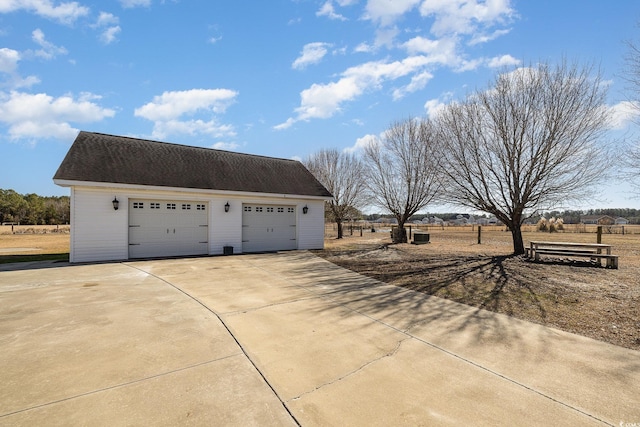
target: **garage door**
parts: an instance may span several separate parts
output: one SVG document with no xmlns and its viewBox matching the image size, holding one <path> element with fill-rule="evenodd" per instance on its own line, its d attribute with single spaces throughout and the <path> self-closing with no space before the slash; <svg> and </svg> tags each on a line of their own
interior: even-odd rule
<svg viewBox="0 0 640 427">
<path fill-rule="evenodd" d="M 207 204 L 203 202 L 193 202 L 162 200 L 129 200 L 129 258 L 174 256 L 208 254 L 208 237 Z"/>
<path fill-rule="evenodd" d="M 243 252 L 260 252 L 297 249 L 296 216 L 295 206 L 281 205 L 243 204 L 242 229 L 242 242 Z"/>
</svg>

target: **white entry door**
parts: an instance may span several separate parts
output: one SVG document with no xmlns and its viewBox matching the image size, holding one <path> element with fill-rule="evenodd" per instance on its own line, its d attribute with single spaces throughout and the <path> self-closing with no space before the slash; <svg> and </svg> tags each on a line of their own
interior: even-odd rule
<svg viewBox="0 0 640 427">
<path fill-rule="evenodd" d="M 242 229 L 242 244 L 243 252 L 262 252 L 297 249 L 296 214 L 296 210 L 295 206 L 283 205 L 243 204 Z"/>
<path fill-rule="evenodd" d="M 129 258 L 138 258 L 208 254 L 208 205 L 203 202 L 191 202 L 167 200 L 137 200 L 131 199 L 129 203 Z"/>
</svg>

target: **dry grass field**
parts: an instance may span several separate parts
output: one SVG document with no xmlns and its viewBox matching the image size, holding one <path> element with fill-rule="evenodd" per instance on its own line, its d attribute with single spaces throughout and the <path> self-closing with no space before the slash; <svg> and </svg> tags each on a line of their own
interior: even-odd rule
<svg viewBox="0 0 640 427">
<path fill-rule="evenodd" d="M 314 252 L 339 265 L 388 283 L 579 334 L 640 351 L 640 228 L 626 227 L 625 234 L 603 234 L 601 242 L 613 245 L 613 253 L 620 256 L 618 270 L 596 267 L 591 262 L 548 261 L 537 263 L 512 255 L 511 235 L 501 227 L 483 227 L 481 244 L 477 244 L 477 228 L 463 227 L 429 227 L 431 244 L 422 245 L 391 245 L 388 226 L 372 233 L 370 228 L 350 234 L 349 228 L 345 228 L 345 238 L 338 240 L 333 225 L 327 225 L 324 250 Z M 10 226 L 0 226 L 0 262 L 16 262 L 41 259 L 65 259 L 69 251 L 69 226 L 16 226 L 12 235 Z M 543 233 L 534 231 L 532 227 L 524 233 L 525 245 L 530 239 L 596 243 L 595 227 L 575 229 L 580 232 Z"/>
<path fill-rule="evenodd" d="M 19 262 L 32 260 L 51 259 L 68 259 L 70 244 L 69 226 L 9 226 L 5 225 L 0 227 L 0 262 Z"/>
<path fill-rule="evenodd" d="M 347 227 L 345 239 L 337 240 L 334 228 L 328 225 L 325 241 L 325 250 L 315 252 L 334 263 L 385 282 L 481 308 L 590 337 L 624 347 L 640 350 L 640 228 L 626 227 L 625 234 L 602 234 L 602 242 L 613 245 L 612 253 L 619 255 L 619 270 L 598 267 L 586 261 L 552 260 L 537 263 L 520 256 L 512 256 L 511 234 L 502 227 L 483 227 L 482 244 L 477 244 L 477 228 L 465 227 L 429 227 L 431 244 L 421 245 L 401 244 L 391 246 L 388 228 L 373 233 L 365 228 L 362 238 L 358 229 L 351 235 Z M 531 240 L 579 242 L 596 243 L 595 229 L 580 233 L 549 233 L 535 232 L 532 228 L 524 234 L 525 246 Z"/>
</svg>

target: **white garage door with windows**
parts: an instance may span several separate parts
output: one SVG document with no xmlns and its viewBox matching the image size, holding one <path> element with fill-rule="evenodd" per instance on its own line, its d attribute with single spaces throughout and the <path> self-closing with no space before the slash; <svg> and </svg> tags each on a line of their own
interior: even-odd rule
<svg viewBox="0 0 640 427">
<path fill-rule="evenodd" d="M 208 253 L 208 210 L 206 202 L 165 200 L 144 200 L 130 199 L 129 204 L 129 258 L 138 258 L 172 256 L 199 255 Z"/>
<path fill-rule="evenodd" d="M 242 247 L 243 252 L 261 252 L 297 249 L 296 214 L 296 206 L 282 205 L 244 204 L 242 215 Z"/>
</svg>

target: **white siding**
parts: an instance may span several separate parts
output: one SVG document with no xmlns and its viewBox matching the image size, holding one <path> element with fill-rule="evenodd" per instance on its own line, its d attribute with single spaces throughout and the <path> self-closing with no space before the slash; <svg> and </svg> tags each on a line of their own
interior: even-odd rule
<svg viewBox="0 0 640 427">
<path fill-rule="evenodd" d="M 316 200 L 307 202 L 299 202 L 298 207 L 298 249 L 322 249 L 324 246 L 324 201 L 319 201 Z M 305 205 L 308 207 L 308 213 L 304 215 L 302 210 Z"/>
<path fill-rule="evenodd" d="M 241 199 L 229 198 L 212 198 L 210 204 L 210 213 L 209 224 L 210 234 L 209 238 L 210 246 L 210 254 L 222 254 L 224 246 L 233 246 L 235 254 L 242 252 L 242 203 Z M 224 205 L 228 202 L 230 206 L 229 212 L 224 212 Z"/>
<path fill-rule="evenodd" d="M 84 262 L 128 259 L 129 254 L 128 211 L 129 199 L 156 199 L 167 200 L 202 201 L 208 203 L 209 215 L 209 235 L 208 254 L 213 255 L 222 255 L 224 246 L 233 246 L 235 255 L 242 252 L 242 203 L 257 204 L 267 204 L 296 206 L 297 214 L 297 249 L 322 249 L 324 241 L 324 200 L 306 200 L 289 197 L 261 197 L 253 195 L 245 197 L 241 194 L 220 195 L 210 192 L 146 190 L 142 189 L 74 186 L 71 190 L 71 262 Z M 115 196 L 119 201 L 119 211 L 114 210 L 111 202 Z M 230 206 L 229 212 L 224 212 L 224 205 L 228 202 Z M 301 212 L 304 206 L 309 207 L 306 215 Z"/>
<path fill-rule="evenodd" d="M 128 234 L 127 199 L 124 195 L 114 191 L 74 188 L 71 193 L 72 197 L 71 240 L 70 262 L 80 262 L 110 260 L 120 260 L 128 258 Z M 113 210 L 112 200 L 116 196 L 120 202 L 118 211 Z"/>
</svg>

